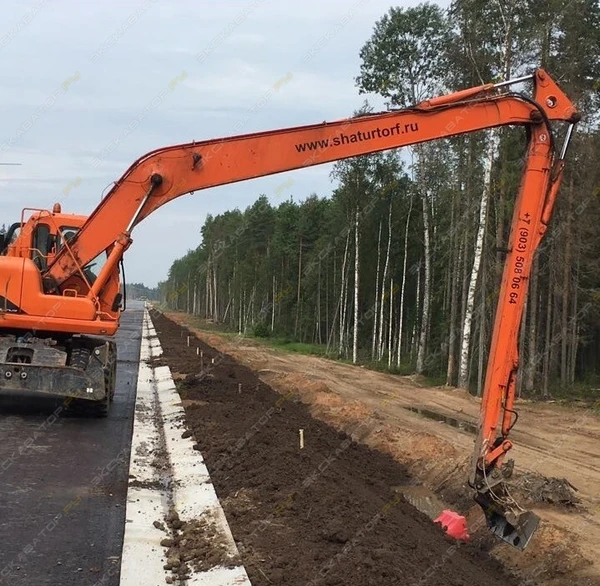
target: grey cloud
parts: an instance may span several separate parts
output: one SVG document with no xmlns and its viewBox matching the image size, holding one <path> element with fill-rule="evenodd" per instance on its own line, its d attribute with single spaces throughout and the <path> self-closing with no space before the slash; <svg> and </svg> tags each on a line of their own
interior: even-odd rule
<svg viewBox="0 0 600 586">
<path fill-rule="evenodd" d="M 347 117 L 363 100 L 352 85 L 359 66 L 358 50 L 371 34 L 374 21 L 390 8 L 387 0 L 366 0 L 356 10 L 356 15 L 306 62 L 305 54 L 338 25 L 341 16 L 357 4 L 357 0 L 306 0 L 301 3 L 279 0 L 255 0 L 256 6 L 235 28 L 230 25 L 253 1 L 209 0 L 47 0 L 27 25 L 17 28 L 24 15 L 42 0 L 4 1 L 0 40 L 3 86 L 2 96 L 3 122 L 0 145 L 8 141 L 58 88 L 57 98 L 0 158 L 24 163 L 21 167 L 1 167 L 0 182 L 3 215 L 0 223 L 18 220 L 23 206 L 49 206 L 55 200 L 62 201 L 65 212 L 90 213 L 107 187 L 140 155 L 161 146 L 230 135 L 238 123 L 269 88 L 289 72 L 293 77 L 245 122 L 241 133 Z M 291 173 L 294 187 L 278 196 L 275 191 L 288 174 L 231 185 L 180 198 L 153 215 L 134 231 L 134 244 L 126 255 L 127 279 L 154 285 L 165 276 L 172 261 L 199 243 L 201 225 L 207 213 L 216 214 L 235 207 L 246 208 L 262 192 L 275 204 L 292 194 L 298 200 L 314 192 L 324 196 L 332 193 L 328 166 Z M 147 113 L 137 127 L 95 168 L 94 161 L 112 140 L 116 140 L 152 99 L 185 71 L 185 79 L 167 92 L 161 105 Z M 78 176 L 82 181 L 65 195 L 64 188 Z M 199 62 L 196 56 L 211 45 L 210 55 Z M 213 47 L 210 43 L 225 31 L 231 31 Z M 65 92 L 60 87 L 72 79 Z"/>
</svg>

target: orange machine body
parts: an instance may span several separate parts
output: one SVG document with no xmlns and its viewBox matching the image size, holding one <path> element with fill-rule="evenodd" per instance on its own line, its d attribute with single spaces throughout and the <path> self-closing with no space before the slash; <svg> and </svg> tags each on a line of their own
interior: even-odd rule
<svg viewBox="0 0 600 586">
<path fill-rule="evenodd" d="M 530 76 L 496 84 L 489 84 L 430 99 L 411 108 L 310 125 L 171 146 L 148 153 L 133 163 L 88 218 L 62 215 L 59 209 L 50 212 L 36 211 L 26 222 L 22 219 L 21 233 L 0 258 L 0 330 L 52 334 L 114 334 L 118 327 L 120 309 L 119 264 L 132 241 L 131 232 L 137 224 L 164 204 L 180 196 L 211 187 L 500 126 L 516 125 L 528 128 L 529 142 L 520 189 L 517 196 L 497 309 L 481 410 L 481 423 L 474 454 L 470 481 L 496 535 L 518 547 L 525 547 L 537 522 L 507 513 L 508 496 L 501 490 L 505 475 L 504 456 L 511 446 L 508 436 L 514 421 L 514 400 L 518 353 L 518 336 L 534 254 L 546 230 L 563 174 L 566 146 L 579 115 L 572 102 L 544 70 L 537 70 Z M 568 123 L 567 138 L 559 156 L 554 148 L 553 123 Z M 39 251 L 38 228 L 45 223 L 50 227 L 50 245 Z M 77 231 L 59 246 L 61 226 L 71 217 Z M 508 90 L 511 83 L 532 82 L 533 90 L 528 96 Z"/>
<path fill-rule="evenodd" d="M 47 331 L 68 334 L 95 334 L 113 336 L 118 329 L 120 309 L 114 302 L 120 292 L 119 271 L 113 271 L 109 277 L 102 295 L 94 299 L 86 294 L 100 271 L 90 263 L 66 279 L 59 295 L 45 293 L 42 275 L 62 248 L 68 249 L 71 239 L 76 235 L 87 220 L 87 216 L 62 213 L 58 203 L 52 211 L 24 208 L 20 223 L 14 225 L 9 241 L 5 242 L 4 256 L 0 258 L 0 329 L 5 330 L 9 329 L 26 330 L 35 335 Z M 96 265 L 102 265 L 113 247 L 109 248 L 98 256 Z"/>
</svg>

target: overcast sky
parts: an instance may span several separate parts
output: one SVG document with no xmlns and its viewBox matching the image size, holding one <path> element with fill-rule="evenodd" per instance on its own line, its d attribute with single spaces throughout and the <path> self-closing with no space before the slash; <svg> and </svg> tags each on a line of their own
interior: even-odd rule
<svg viewBox="0 0 600 586">
<path fill-rule="evenodd" d="M 350 115 L 363 101 L 353 83 L 359 71 L 359 49 L 370 36 L 375 22 L 391 7 L 388 0 L 48 0 L 2 0 L 0 48 L 2 132 L 0 162 L 21 162 L 21 166 L 0 166 L 2 213 L 0 224 L 18 221 L 22 207 L 47 207 L 60 200 L 65 212 L 89 214 L 100 200 L 101 195 L 141 154 L 162 146 L 231 135 L 250 109 L 256 110 L 243 126 L 242 133 L 332 120 Z M 134 243 L 125 256 L 128 281 L 154 285 L 165 279 L 171 262 L 199 244 L 201 227 L 206 215 L 248 206 L 262 193 L 275 205 L 292 195 L 298 201 L 315 192 L 323 197 L 331 195 L 330 164 L 207 190 L 182 197 L 157 211 L 133 231 Z M 136 129 L 128 134 L 126 127 L 141 117 Z M 276 93 L 271 91 L 276 81 L 287 78 Z M 274 190 L 285 182 L 289 186 L 278 195 Z M 146 107 L 159 95 L 158 106 Z M 418 3 L 403 1 L 404 7 Z M 260 102 L 267 92 L 269 100 Z"/>
</svg>

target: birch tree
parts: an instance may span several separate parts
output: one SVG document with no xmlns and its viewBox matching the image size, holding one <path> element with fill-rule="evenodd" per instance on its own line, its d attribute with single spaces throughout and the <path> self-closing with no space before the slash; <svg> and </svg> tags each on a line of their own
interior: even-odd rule
<svg viewBox="0 0 600 586">
<path fill-rule="evenodd" d="M 488 203 L 492 186 L 491 180 L 494 157 L 497 150 L 498 137 L 496 131 L 492 131 L 488 146 L 488 153 L 484 169 L 484 185 L 480 201 L 479 216 L 474 257 L 470 275 L 465 315 L 463 323 L 460 351 L 459 378 L 459 387 L 465 388 L 468 386 L 469 374 L 468 370 L 470 353 L 471 330 L 476 288 L 481 263 L 487 218 Z"/>
</svg>

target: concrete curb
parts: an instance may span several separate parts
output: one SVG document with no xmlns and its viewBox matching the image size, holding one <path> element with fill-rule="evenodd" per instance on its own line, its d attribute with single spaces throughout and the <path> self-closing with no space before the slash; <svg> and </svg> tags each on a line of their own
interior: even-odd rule
<svg viewBox="0 0 600 586">
<path fill-rule="evenodd" d="M 205 517 L 211 520 L 217 530 L 219 543 L 226 544 L 227 552 L 232 556 L 238 556 L 238 551 L 202 456 L 193 447 L 192 438 L 182 439 L 184 411 L 169 368 L 165 366 L 153 368 L 150 362 L 162 354 L 162 349 L 149 315 L 146 310 L 144 316 L 133 436 L 131 450 L 130 476 L 127 499 L 125 534 L 121 567 L 121 586 L 153 585 L 163 586 L 169 573 L 164 570 L 166 549 L 159 542 L 170 535 L 152 525 L 154 521 L 163 521 L 172 505 L 183 521 Z M 251 586 L 244 567 L 240 565 L 230 568 L 216 566 L 206 571 L 193 573 L 185 583 L 190 586 Z M 154 460 L 156 452 L 161 446 L 167 452 L 168 472 L 156 466 Z"/>
</svg>

